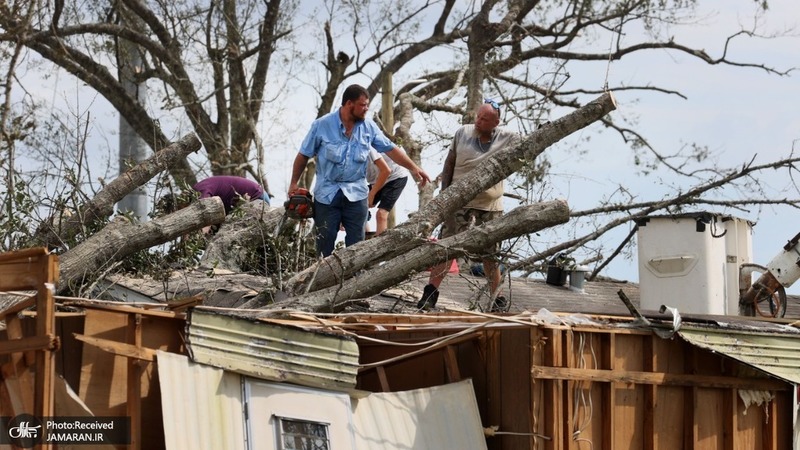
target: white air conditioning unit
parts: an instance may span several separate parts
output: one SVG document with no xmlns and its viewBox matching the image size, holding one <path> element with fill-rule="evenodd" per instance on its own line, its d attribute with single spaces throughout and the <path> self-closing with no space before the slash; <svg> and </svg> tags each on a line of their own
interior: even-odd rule
<svg viewBox="0 0 800 450">
<path fill-rule="evenodd" d="M 752 224 L 748 221 L 730 216 L 703 212 L 667 216 L 651 216 L 637 221 L 640 298 L 640 309 L 656 311 L 663 305 L 677 308 L 679 312 L 700 314 L 739 315 L 739 266 L 752 260 Z"/>
</svg>

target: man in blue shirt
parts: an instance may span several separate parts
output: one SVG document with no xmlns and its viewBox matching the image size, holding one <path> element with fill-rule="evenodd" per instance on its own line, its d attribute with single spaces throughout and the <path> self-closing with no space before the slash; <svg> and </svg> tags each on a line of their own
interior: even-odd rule
<svg viewBox="0 0 800 450">
<path fill-rule="evenodd" d="M 366 117 L 369 106 L 369 95 L 365 88 L 355 84 L 347 87 L 343 93 L 341 108 L 314 121 L 294 161 L 289 196 L 297 190 L 297 183 L 310 157 L 316 157 L 316 183 L 314 189 L 314 217 L 315 221 L 317 253 L 325 257 L 329 256 L 333 251 L 340 224 L 344 226 L 346 234 L 345 243 L 348 247 L 364 239 L 364 228 L 368 212 L 368 189 L 366 175 L 370 146 L 386 155 L 399 165 L 405 167 L 422 186 L 430 180 L 429 176 L 419 167 L 398 147 L 388 139 L 374 122 Z"/>
</svg>

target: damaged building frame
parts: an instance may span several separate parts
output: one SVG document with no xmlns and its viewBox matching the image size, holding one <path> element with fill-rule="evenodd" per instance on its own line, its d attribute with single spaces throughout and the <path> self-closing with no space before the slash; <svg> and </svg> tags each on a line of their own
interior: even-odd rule
<svg viewBox="0 0 800 450">
<path fill-rule="evenodd" d="M 303 448 L 304 443 L 320 448 L 385 449 L 738 449 L 796 449 L 796 386 L 800 381 L 800 334 L 789 320 L 683 318 L 679 325 L 670 315 L 649 316 L 646 322 L 627 316 L 551 312 L 546 310 L 500 315 L 455 310 L 436 314 L 314 314 L 286 311 L 266 317 L 265 312 L 183 305 L 176 307 L 48 297 L 56 263 L 40 252 L 47 262 L 25 270 L 13 256 L 0 258 L 4 305 L 0 311 L 6 329 L 0 330 L 0 417 L 23 414 L 130 417 L 130 443 L 115 448 L 176 449 Z M 35 399 L 53 398 L 50 412 Z M 50 373 L 46 384 L 37 379 Z M 25 278 L 27 284 L 9 282 Z"/>
</svg>

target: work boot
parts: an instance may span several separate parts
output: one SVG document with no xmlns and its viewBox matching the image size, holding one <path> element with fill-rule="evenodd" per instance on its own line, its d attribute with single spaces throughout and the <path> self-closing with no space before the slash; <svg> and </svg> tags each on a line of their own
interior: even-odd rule
<svg viewBox="0 0 800 450">
<path fill-rule="evenodd" d="M 422 310 L 428 310 L 434 308 L 438 299 L 439 293 L 438 289 L 432 284 L 427 284 L 424 289 L 423 294 L 421 299 L 417 305 L 417 309 Z"/>
<path fill-rule="evenodd" d="M 490 311 L 493 312 L 507 312 L 510 305 L 507 299 L 503 296 L 497 296 L 492 303 Z"/>
</svg>

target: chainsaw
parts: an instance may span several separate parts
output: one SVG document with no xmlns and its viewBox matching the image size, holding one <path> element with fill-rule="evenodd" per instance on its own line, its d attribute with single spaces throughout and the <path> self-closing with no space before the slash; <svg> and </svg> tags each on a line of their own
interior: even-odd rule
<svg viewBox="0 0 800 450">
<path fill-rule="evenodd" d="M 313 198 L 310 192 L 306 189 L 302 188 L 298 188 L 296 191 L 292 192 L 289 198 L 284 203 L 285 214 L 289 217 L 296 220 L 303 220 L 313 217 Z"/>
</svg>

